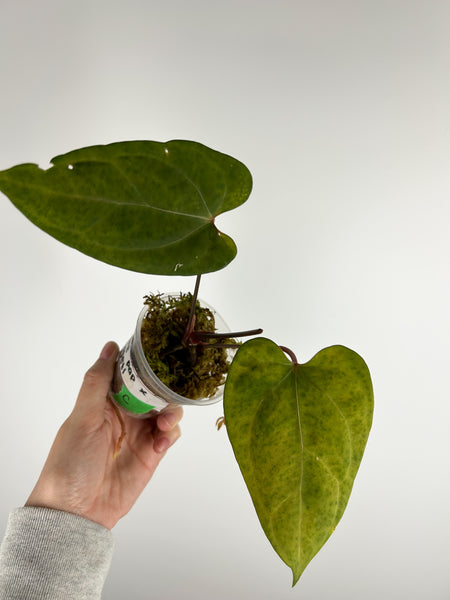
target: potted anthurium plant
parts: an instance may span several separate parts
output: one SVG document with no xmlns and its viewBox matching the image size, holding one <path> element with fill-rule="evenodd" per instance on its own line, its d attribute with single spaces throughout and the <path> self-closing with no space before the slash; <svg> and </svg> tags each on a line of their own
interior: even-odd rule
<svg viewBox="0 0 450 600">
<path fill-rule="evenodd" d="M 229 439 L 262 526 L 275 551 L 293 572 L 293 585 L 335 529 L 347 505 L 371 427 L 373 408 L 373 392 L 369 371 L 361 356 L 343 346 L 326 347 L 305 364 L 299 363 L 293 351 L 259 335 L 261 330 L 231 333 L 221 330 L 215 311 L 197 299 L 200 276 L 223 268 L 237 255 L 234 241 L 215 227 L 217 216 L 244 203 L 252 190 L 252 176 L 246 167 L 236 159 L 195 142 L 178 140 L 168 142 L 134 141 L 82 148 L 54 158 L 46 171 L 33 164 L 23 164 L 0 172 L 0 189 L 28 219 L 58 240 L 90 256 L 118 267 L 148 274 L 196 276 L 194 292 L 169 297 L 158 294 L 148 295 L 134 335 L 120 352 L 111 398 L 121 408 L 142 417 L 162 409 L 170 402 L 207 403 L 220 399 L 223 387 L 224 417 Z M 243 343 L 245 335 L 253 336 Z"/>
</svg>

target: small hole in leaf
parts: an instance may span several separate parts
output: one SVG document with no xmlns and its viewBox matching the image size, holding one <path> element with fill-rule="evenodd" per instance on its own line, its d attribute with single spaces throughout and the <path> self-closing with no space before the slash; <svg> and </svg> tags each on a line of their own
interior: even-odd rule
<svg viewBox="0 0 450 600">
<path fill-rule="evenodd" d="M 169 153 L 169 149 L 167 148 L 166 147 L 164 151 L 167 156 Z"/>
<path fill-rule="evenodd" d="M 67 168 L 69 169 L 67 170 L 73 170 L 74 168 L 75 167 L 71 164 L 69 164 Z"/>
</svg>

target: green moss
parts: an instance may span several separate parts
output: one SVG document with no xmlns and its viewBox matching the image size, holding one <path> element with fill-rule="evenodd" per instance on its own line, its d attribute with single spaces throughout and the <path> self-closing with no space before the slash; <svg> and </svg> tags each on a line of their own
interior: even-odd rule
<svg viewBox="0 0 450 600">
<path fill-rule="evenodd" d="M 219 386 L 224 383 L 230 362 L 229 351 L 225 348 L 193 343 L 192 338 L 183 345 L 182 341 L 189 318 L 192 301 L 192 294 L 181 294 L 176 297 L 164 297 L 160 294 L 145 296 L 145 303 L 148 307 L 147 315 L 142 321 L 141 340 L 144 353 L 150 366 L 160 380 L 168 387 L 178 394 L 191 399 L 197 399 L 211 397 L 215 394 Z M 197 300 L 195 310 L 195 331 L 216 332 L 214 313 L 209 309 L 201 306 Z M 222 337 L 214 340 L 214 344 L 237 343 L 233 339 Z"/>
</svg>

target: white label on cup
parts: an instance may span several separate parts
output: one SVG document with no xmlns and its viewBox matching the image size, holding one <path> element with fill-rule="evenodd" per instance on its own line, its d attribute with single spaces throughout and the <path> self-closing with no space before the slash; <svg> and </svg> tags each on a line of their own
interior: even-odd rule
<svg viewBox="0 0 450 600">
<path fill-rule="evenodd" d="M 124 385 L 137 399 L 153 407 L 159 411 L 168 406 L 168 402 L 159 397 L 142 382 L 137 373 L 131 358 L 131 344 L 132 340 L 131 338 L 121 351 L 119 355 L 119 365 Z"/>
</svg>

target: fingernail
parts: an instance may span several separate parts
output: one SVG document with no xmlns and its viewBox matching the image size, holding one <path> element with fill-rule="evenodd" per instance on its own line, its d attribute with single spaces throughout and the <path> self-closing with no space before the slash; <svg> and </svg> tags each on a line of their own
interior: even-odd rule
<svg viewBox="0 0 450 600">
<path fill-rule="evenodd" d="M 100 354 L 100 358 L 103 359 L 107 359 L 111 358 L 114 353 L 116 349 L 116 344 L 113 342 L 107 342 L 103 348 Z"/>
<path fill-rule="evenodd" d="M 169 439 L 165 437 L 163 437 L 157 439 L 154 444 L 154 451 L 158 453 L 162 453 L 166 451 L 170 446 L 171 444 Z"/>
</svg>

